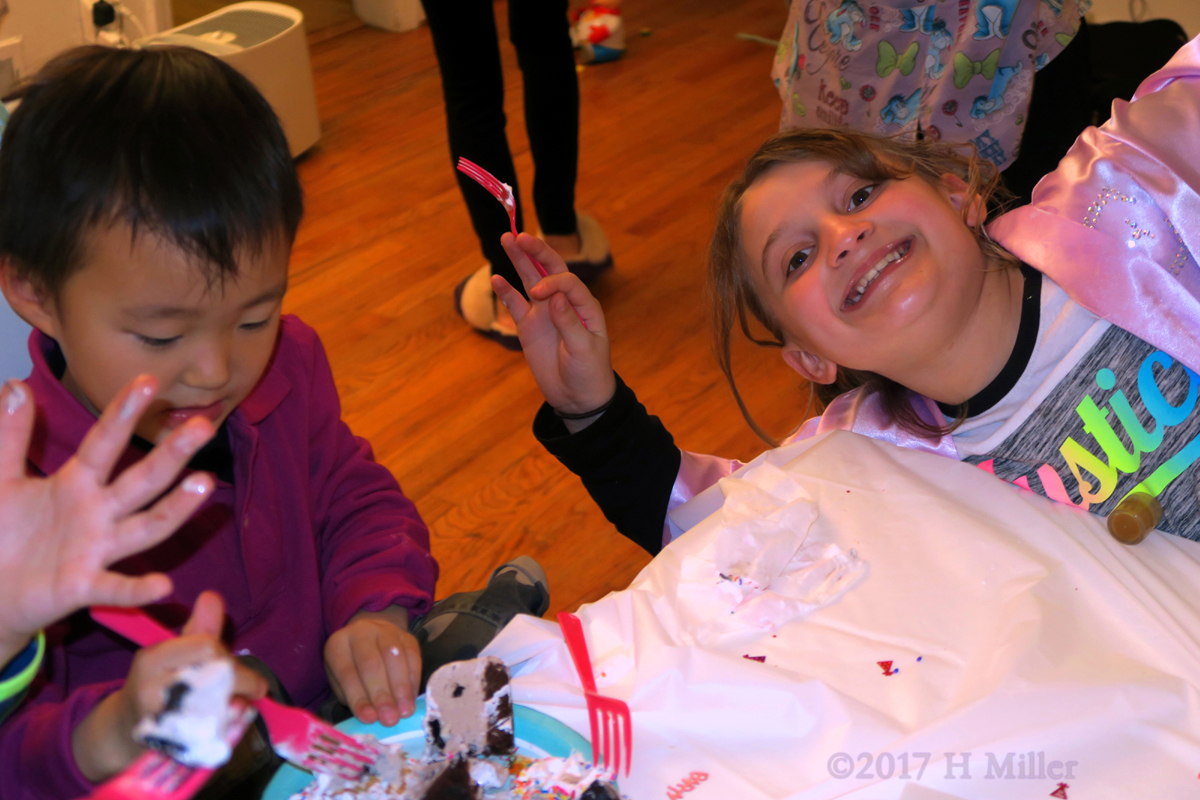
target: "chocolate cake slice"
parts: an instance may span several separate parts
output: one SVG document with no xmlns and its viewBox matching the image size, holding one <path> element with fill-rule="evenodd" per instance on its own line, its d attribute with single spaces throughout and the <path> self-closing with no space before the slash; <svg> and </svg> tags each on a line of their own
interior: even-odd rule
<svg viewBox="0 0 1200 800">
<path fill-rule="evenodd" d="M 479 800 L 482 796 L 482 789 L 471 777 L 466 756 L 461 756 L 454 759 L 432 783 L 424 796 L 423 800 Z"/>
<path fill-rule="evenodd" d="M 610 782 L 597 780 L 590 785 L 580 796 L 579 800 L 621 800 L 621 796 L 615 784 Z"/>
<path fill-rule="evenodd" d="M 435 748 L 452 758 L 463 755 L 481 757 L 510 755 L 514 752 L 513 715 L 508 671 L 500 659 L 493 657 L 448 663 L 433 673 L 427 684 L 425 730 L 428 742 Z"/>
</svg>

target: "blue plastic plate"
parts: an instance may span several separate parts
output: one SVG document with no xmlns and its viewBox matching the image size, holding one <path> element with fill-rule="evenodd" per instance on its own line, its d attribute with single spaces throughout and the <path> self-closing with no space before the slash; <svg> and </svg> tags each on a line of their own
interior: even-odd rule
<svg viewBox="0 0 1200 800">
<path fill-rule="evenodd" d="M 514 705 L 514 726 L 517 749 L 520 754 L 531 758 L 554 757 L 568 757 L 572 751 L 581 753 L 587 761 L 591 761 L 591 749 L 586 740 L 570 728 L 552 717 L 522 705 Z M 424 697 L 417 698 L 415 713 L 390 729 L 378 723 L 365 724 L 351 718 L 337 725 L 338 729 L 351 734 L 372 734 L 382 741 L 403 743 L 408 753 L 418 753 L 423 749 L 424 733 L 422 726 L 425 714 Z M 312 774 L 290 764 L 284 764 L 274 777 L 263 794 L 263 800 L 287 800 L 292 795 L 304 789 L 312 781 Z"/>
</svg>

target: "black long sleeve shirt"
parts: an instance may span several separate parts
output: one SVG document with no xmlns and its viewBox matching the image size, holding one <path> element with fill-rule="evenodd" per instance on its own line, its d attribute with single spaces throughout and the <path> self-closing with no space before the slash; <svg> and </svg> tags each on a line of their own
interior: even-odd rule
<svg viewBox="0 0 1200 800">
<path fill-rule="evenodd" d="M 631 389 L 617 375 L 617 388 L 613 402 L 605 412 L 584 430 L 571 434 L 549 404 L 543 404 L 535 417 L 533 432 L 540 443 L 572 472 L 581 478 L 586 489 L 620 533 L 653 555 L 662 549 L 663 527 L 673 486 L 681 464 L 681 454 L 672 437 L 657 417 L 650 415 Z"/>
</svg>

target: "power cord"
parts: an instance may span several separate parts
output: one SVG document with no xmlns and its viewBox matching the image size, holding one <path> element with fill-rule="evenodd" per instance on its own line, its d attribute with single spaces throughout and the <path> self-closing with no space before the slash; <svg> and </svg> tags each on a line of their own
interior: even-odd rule
<svg viewBox="0 0 1200 800">
<path fill-rule="evenodd" d="M 116 7 L 118 13 L 123 20 L 128 20 L 135 25 L 138 31 L 138 38 L 145 38 L 148 34 L 138 17 L 134 14 L 122 3 L 118 3 Z"/>
</svg>

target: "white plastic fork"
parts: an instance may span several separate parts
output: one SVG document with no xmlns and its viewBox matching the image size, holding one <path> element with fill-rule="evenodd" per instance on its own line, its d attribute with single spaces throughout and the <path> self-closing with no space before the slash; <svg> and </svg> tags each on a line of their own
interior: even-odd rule
<svg viewBox="0 0 1200 800">
<path fill-rule="evenodd" d="M 281 704 L 264 697 L 253 704 L 265 722 L 274 750 L 283 758 L 303 768 L 352 780 L 359 778 L 379 758 L 379 748 L 364 743 L 338 730 L 305 710 Z M 90 609 L 92 617 L 100 624 L 142 646 L 150 646 L 175 637 L 174 633 L 160 624 L 139 608 L 96 607 Z"/>
</svg>

